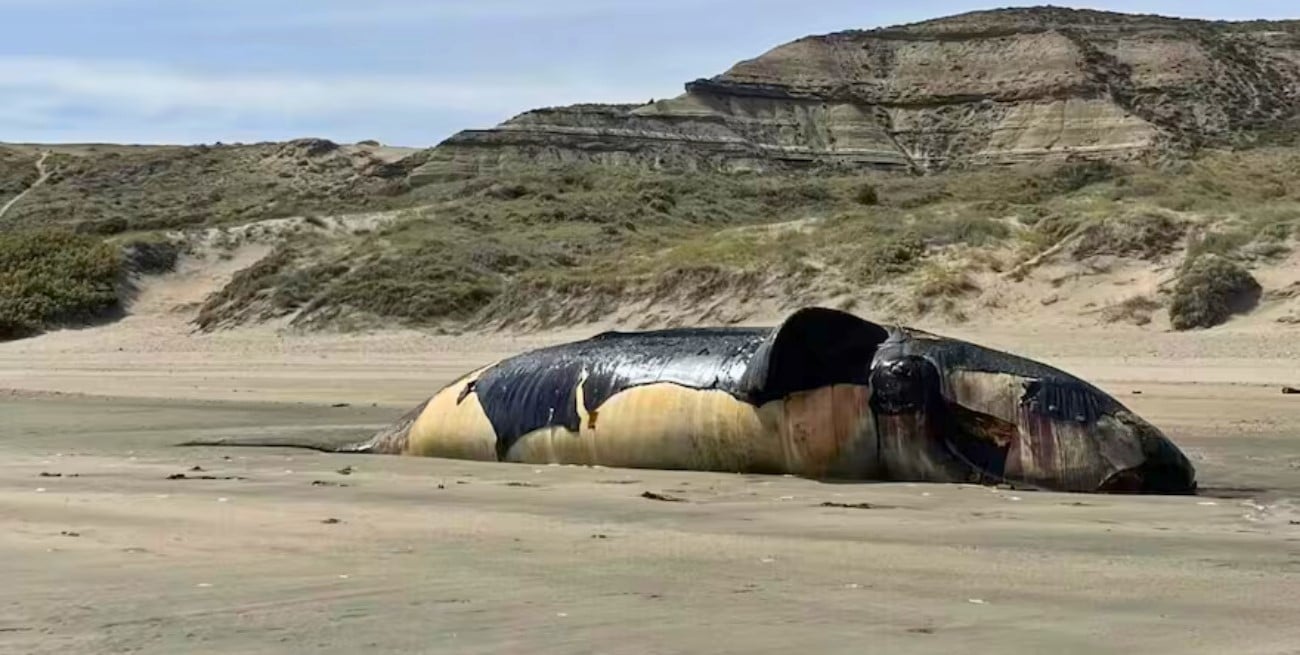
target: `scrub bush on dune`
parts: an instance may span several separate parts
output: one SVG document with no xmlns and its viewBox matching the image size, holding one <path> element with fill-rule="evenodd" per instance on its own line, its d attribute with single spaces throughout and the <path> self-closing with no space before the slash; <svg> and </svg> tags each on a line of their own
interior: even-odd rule
<svg viewBox="0 0 1300 655">
<path fill-rule="evenodd" d="M 1263 289 L 1251 274 L 1238 264 L 1217 255 L 1202 255 L 1183 264 L 1169 310 L 1172 328 L 1179 330 L 1211 327 L 1224 323 L 1234 314 L 1250 311 L 1259 301 Z"/>
<path fill-rule="evenodd" d="M 117 287 L 121 274 L 121 256 L 117 249 L 93 237 L 57 230 L 34 231 L 0 234 L 0 341 L 34 335 L 47 328 L 87 323 L 104 318 L 119 308 Z"/>
</svg>

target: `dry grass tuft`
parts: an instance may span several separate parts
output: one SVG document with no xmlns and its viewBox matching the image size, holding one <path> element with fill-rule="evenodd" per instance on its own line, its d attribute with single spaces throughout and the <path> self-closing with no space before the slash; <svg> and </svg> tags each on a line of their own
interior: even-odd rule
<svg viewBox="0 0 1300 655">
<path fill-rule="evenodd" d="M 966 319 L 958 308 L 958 300 L 977 292 L 979 288 L 966 270 L 953 265 L 932 264 L 923 269 L 918 275 L 916 283 L 912 290 L 912 310 L 921 315 L 938 312 L 959 320 Z"/>
<path fill-rule="evenodd" d="M 1108 323 L 1128 323 L 1139 326 L 1148 325 L 1152 320 L 1152 314 L 1163 306 L 1159 302 L 1147 296 L 1140 295 L 1132 297 L 1103 309 L 1101 313 L 1102 320 Z"/>
</svg>

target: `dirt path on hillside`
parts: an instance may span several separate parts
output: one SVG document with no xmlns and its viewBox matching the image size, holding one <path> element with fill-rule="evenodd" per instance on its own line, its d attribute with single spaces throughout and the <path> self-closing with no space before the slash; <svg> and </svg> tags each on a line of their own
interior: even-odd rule
<svg viewBox="0 0 1300 655">
<path fill-rule="evenodd" d="M 42 185 L 48 180 L 50 173 L 46 168 L 45 163 L 50 153 L 47 151 L 43 151 L 37 161 L 36 166 L 39 176 L 30 186 L 0 207 L 0 219 L 2 219 L 11 208 L 32 191 Z"/>
</svg>

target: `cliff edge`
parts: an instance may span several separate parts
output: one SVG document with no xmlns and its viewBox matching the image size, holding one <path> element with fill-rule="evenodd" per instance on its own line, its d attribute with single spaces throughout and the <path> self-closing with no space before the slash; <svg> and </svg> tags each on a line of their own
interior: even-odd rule
<svg viewBox="0 0 1300 655">
<path fill-rule="evenodd" d="M 818 166 L 929 171 L 963 167 L 1086 158 L 1118 161 L 1182 155 L 1208 145 L 1251 143 L 1293 125 L 1300 112 L 1300 22 L 1216 22 L 1045 7 L 978 12 L 902 26 L 807 37 L 776 48 L 712 78 L 691 81 L 679 97 L 640 105 L 580 105 L 532 110 L 491 129 L 463 131 L 442 143 L 415 176 L 426 179 L 455 178 L 519 164 L 585 163 L 690 170 L 783 170 Z"/>
</svg>

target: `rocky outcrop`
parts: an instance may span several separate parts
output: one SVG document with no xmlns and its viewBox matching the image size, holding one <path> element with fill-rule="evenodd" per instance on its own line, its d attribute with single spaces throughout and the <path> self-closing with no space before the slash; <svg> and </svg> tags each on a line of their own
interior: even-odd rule
<svg viewBox="0 0 1300 655">
<path fill-rule="evenodd" d="M 579 162 L 687 169 L 783 169 L 812 166 L 929 170 L 1083 157 L 1121 160 L 1186 152 L 1206 145 L 1249 140 L 1300 115 L 1300 22 L 1212 22 L 1051 8 L 980 12 L 899 27 L 807 37 L 774 49 L 712 78 L 690 82 L 680 97 L 641 105 L 586 105 L 530 111 L 492 129 L 462 131 L 439 146 L 415 173 L 417 180 L 459 176 L 519 164 Z"/>
</svg>

